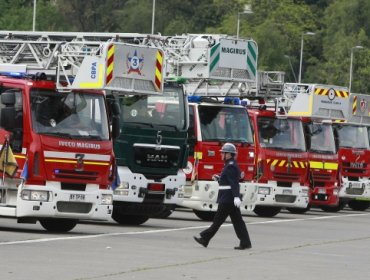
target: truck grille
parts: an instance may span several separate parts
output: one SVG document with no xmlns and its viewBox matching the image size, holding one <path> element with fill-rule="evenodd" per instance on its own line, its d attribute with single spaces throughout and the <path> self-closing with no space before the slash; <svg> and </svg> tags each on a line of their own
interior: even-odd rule
<svg viewBox="0 0 370 280">
<path fill-rule="evenodd" d="M 141 146 L 138 144 L 134 145 L 134 149 L 135 161 L 136 164 L 142 167 L 157 168 L 173 168 L 178 166 L 179 157 L 180 155 L 180 150 L 178 147 L 174 148 L 170 147 L 161 147 L 161 149 L 156 149 L 155 145 L 151 146 Z"/>
<path fill-rule="evenodd" d="M 299 181 L 299 174 L 289 173 L 282 173 L 274 172 L 273 175 L 275 180 L 282 180 L 295 181 Z"/>
<path fill-rule="evenodd" d="M 327 174 L 325 174 L 313 173 L 313 180 L 316 181 L 330 181 L 332 176 L 333 175 Z"/>
<path fill-rule="evenodd" d="M 92 204 L 91 203 L 75 202 L 70 202 L 60 201 L 58 202 L 57 203 L 57 209 L 59 212 L 68 213 L 79 213 L 86 214 L 90 212 L 92 208 Z"/>
<path fill-rule="evenodd" d="M 352 195 L 362 195 L 364 193 L 364 189 L 362 188 L 346 188 L 346 193 Z"/>
<path fill-rule="evenodd" d="M 294 203 L 296 199 L 296 196 L 290 195 L 276 195 L 275 198 L 276 202 L 285 203 Z"/>
<path fill-rule="evenodd" d="M 360 176 L 361 175 L 365 175 L 366 173 L 367 168 L 367 164 L 365 163 L 360 163 L 359 162 L 357 167 L 356 165 L 357 163 L 343 162 L 343 172 L 346 173 L 355 174 Z"/>
<path fill-rule="evenodd" d="M 98 172 L 86 171 L 79 171 L 71 170 L 57 169 L 59 170 L 54 170 L 54 175 L 56 178 L 63 179 L 69 179 L 88 180 L 96 180 L 98 177 Z"/>
</svg>

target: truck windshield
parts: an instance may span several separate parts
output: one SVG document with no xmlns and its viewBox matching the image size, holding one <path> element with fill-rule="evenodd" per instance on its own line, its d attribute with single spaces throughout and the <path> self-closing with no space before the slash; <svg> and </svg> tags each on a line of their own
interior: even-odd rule
<svg viewBox="0 0 370 280">
<path fill-rule="evenodd" d="M 315 152 L 320 152 L 324 153 L 335 154 L 336 153 L 334 135 L 333 130 L 330 124 L 311 123 L 310 125 L 309 123 L 311 144 L 310 151 Z"/>
<path fill-rule="evenodd" d="M 306 149 L 303 128 L 302 122 L 297 119 L 280 119 L 269 117 L 259 117 L 257 122 L 258 128 L 258 135 L 261 147 L 271 148 L 284 150 L 299 151 L 305 151 Z"/>
<path fill-rule="evenodd" d="M 338 133 L 339 137 L 339 146 L 342 147 L 354 148 L 363 149 L 369 149 L 369 136 L 367 128 L 365 126 L 353 125 L 338 125 L 337 128 Z"/>
<path fill-rule="evenodd" d="M 161 95 L 131 95 L 119 96 L 119 101 L 121 108 L 121 113 L 122 121 L 124 124 L 137 125 L 145 127 L 164 126 L 171 127 L 175 130 L 185 130 L 187 126 L 186 120 L 187 122 L 184 98 L 185 98 L 182 87 L 170 86 L 164 86 L 164 93 Z"/>
<path fill-rule="evenodd" d="M 32 89 L 31 94 L 32 125 L 35 132 L 41 134 L 53 135 L 53 136 L 73 138 L 84 138 L 98 140 L 109 140 L 109 133 L 107 116 L 105 102 L 103 95 L 79 92 L 70 92 L 66 93 L 40 89 Z"/>
<path fill-rule="evenodd" d="M 203 141 L 225 141 L 232 142 L 253 143 L 253 135 L 247 111 L 243 107 L 229 106 L 231 107 L 208 105 L 199 105 L 199 117 L 201 125 L 200 128 Z"/>
</svg>

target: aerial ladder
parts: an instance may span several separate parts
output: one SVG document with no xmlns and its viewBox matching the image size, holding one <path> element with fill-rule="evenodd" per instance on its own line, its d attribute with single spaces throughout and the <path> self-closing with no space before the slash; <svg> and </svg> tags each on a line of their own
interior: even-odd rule
<svg viewBox="0 0 370 280">
<path fill-rule="evenodd" d="M 185 80 L 183 86 L 189 100 L 189 123 L 188 134 L 189 156 L 187 164 L 182 170 L 186 175 L 186 185 L 182 188 L 184 199 L 177 203 L 177 207 L 184 207 L 192 209 L 197 216 L 204 220 L 211 220 L 217 209 L 216 201 L 218 190 L 218 183 L 212 180 L 212 176 L 221 172 L 223 163 L 219 155 L 219 151 L 225 142 L 231 142 L 237 147 L 238 155 L 238 163 L 242 171 L 240 183 L 243 200 L 241 211 L 246 212 L 253 210 L 255 197 L 255 190 L 246 183 L 252 177 L 254 165 L 254 146 L 250 120 L 240 100 L 246 97 L 256 82 L 258 48 L 256 42 L 251 39 L 241 39 L 219 34 L 185 34 L 177 36 L 149 36 L 147 40 L 163 49 L 166 57 L 165 70 L 167 79 L 176 79 L 181 78 Z"/>
<path fill-rule="evenodd" d="M 157 75 L 162 73 L 163 68 L 157 63 L 158 57 L 163 57 L 163 52 L 157 48 L 137 45 L 143 35 L 131 34 L 74 33 L 0 31 L 0 89 L 1 103 L 0 140 L 5 155 L 15 155 L 2 161 L 2 174 L 0 215 L 17 218 L 19 222 L 39 222 L 46 230 L 63 232 L 73 229 L 79 219 L 108 220 L 113 210 L 113 193 L 111 189 L 115 166 L 112 140 L 120 134 L 119 120 L 120 116 L 119 103 L 112 101 L 107 108 L 106 97 L 107 93 L 143 95 L 149 94 L 160 95 L 163 90 L 163 78 Z M 139 50 L 146 59 L 146 65 L 139 64 L 142 75 L 137 75 L 137 59 L 135 55 Z M 121 63 L 121 57 L 131 58 L 125 63 Z"/>
</svg>

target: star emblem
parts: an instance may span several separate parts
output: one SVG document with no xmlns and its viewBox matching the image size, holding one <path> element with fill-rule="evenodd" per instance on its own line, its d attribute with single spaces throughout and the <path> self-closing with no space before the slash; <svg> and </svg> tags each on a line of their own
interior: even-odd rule
<svg viewBox="0 0 370 280">
<path fill-rule="evenodd" d="M 142 75 L 141 70 L 143 66 L 144 62 L 144 57 L 142 54 L 140 58 L 137 53 L 137 50 L 135 50 L 133 55 L 131 57 L 128 53 L 127 57 L 127 61 L 128 73 L 126 74 L 134 73 L 138 73 L 136 74 Z"/>
</svg>

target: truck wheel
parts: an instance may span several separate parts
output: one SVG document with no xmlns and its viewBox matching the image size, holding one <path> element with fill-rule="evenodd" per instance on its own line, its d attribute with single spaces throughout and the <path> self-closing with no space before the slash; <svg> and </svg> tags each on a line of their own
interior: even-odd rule
<svg viewBox="0 0 370 280">
<path fill-rule="evenodd" d="M 118 224 L 125 225 L 140 225 L 146 222 L 149 218 L 148 216 L 136 215 L 123 215 L 118 212 L 113 210 L 112 219 L 118 223 Z"/>
<path fill-rule="evenodd" d="M 214 217 L 216 213 L 217 212 L 205 211 L 193 210 L 193 211 L 197 217 L 201 219 L 201 220 L 208 221 L 213 221 Z"/>
<path fill-rule="evenodd" d="M 363 211 L 367 210 L 370 206 L 370 202 L 368 201 L 351 200 L 349 202 L 348 200 L 348 205 L 352 210 L 359 211 Z"/>
<path fill-rule="evenodd" d="M 169 217 L 173 212 L 175 210 L 167 209 L 167 208 L 157 214 L 152 217 L 154 218 L 165 219 Z"/>
<path fill-rule="evenodd" d="M 311 206 L 309 205 L 305 208 L 292 208 L 290 207 L 286 208 L 290 213 L 295 214 L 303 214 L 307 212 L 309 209 L 310 211 Z"/>
<path fill-rule="evenodd" d="M 344 208 L 346 204 L 346 202 L 343 202 L 341 200 L 337 206 L 326 206 L 324 205 L 320 207 L 323 211 L 328 212 L 335 213 L 333 212 L 338 212 L 344 209 Z"/>
<path fill-rule="evenodd" d="M 281 207 L 274 207 L 260 206 L 256 206 L 254 210 L 255 214 L 256 214 L 261 217 L 273 217 L 277 215 L 281 210 Z"/>
<path fill-rule="evenodd" d="M 63 233 L 71 231 L 76 225 L 77 224 L 77 220 L 69 219 L 61 219 L 55 218 L 57 219 L 40 219 L 39 221 L 43 228 L 50 232 Z"/>
</svg>

